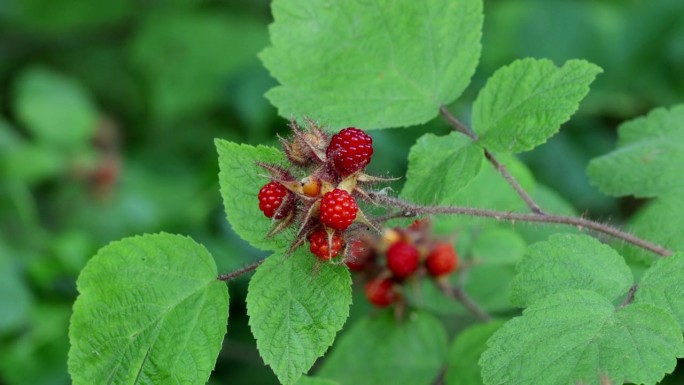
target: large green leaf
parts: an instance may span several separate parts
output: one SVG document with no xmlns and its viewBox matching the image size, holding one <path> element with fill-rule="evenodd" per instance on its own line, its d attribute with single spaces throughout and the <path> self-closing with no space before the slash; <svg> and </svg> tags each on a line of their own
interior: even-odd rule
<svg viewBox="0 0 684 385">
<path fill-rule="evenodd" d="M 588 385 L 600 385 L 602 377 L 609 379 L 611 383 L 655 384 L 675 368 L 676 358 L 684 356 L 684 346 L 679 325 L 668 313 L 652 305 L 646 304 L 633 304 L 617 310 L 609 300 L 595 292 L 582 290 L 572 290 L 555 294 L 540 300 L 524 311 L 523 316 L 512 319 L 496 332 L 488 342 L 489 349 L 482 355 L 481 361 L 484 383 L 488 385 L 568 385 L 580 383 Z"/>
<path fill-rule="evenodd" d="M 74 384 L 151 384 L 174 383 L 206 383 L 213 368 L 225 334 L 228 314 L 228 293 L 225 283 L 217 280 L 216 266 L 212 257 L 205 248 L 186 237 L 162 233 L 128 238 L 107 245 L 92 258 L 80 274 L 77 284 L 80 294 L 75 303 L 69 331 L 70 346 L 68 366 Z"/>
<path fill-rule="evenodd" d="M 446 385 L 483 385 L 480 366 L 477 364 L 482 354 L 486 349 L 486 341 L 503 325 L 503 321 L 493 321 L 487 323 L 474 325 L 461 332 L 454 341 L 451 347 L 448 358 L 448 368 L 445 375 L 445 381 Z"/>
<path fill-rule="evenodd" d="M 672 316 L 678 321 L 682 330 L 684 331 L 684 253 L 678 253 L 660 260 L 654 265 L 647 270 L 639 283 L 638 289 L 635 294 L 635 303 L 649 303 L 669 311 Z"/>
<path fill-rule="evenodd" d="M 265 217 L 258 207 L 258 195 L 260 188 L 269 181 L 266 171 L 256 165 L 256 161 L 274 164 L 285 164 L 285 155 L 275 148 L 263 146 L 256 147 L 217 139 L 215 142 L 219 157 L 219 184 L 228 220 L 236 233 L 255 247 L 266 250 L 275 250 L 287 248 L 292 241 L 294 236 L 293 232 L 286 230 L 273 237 L 266 237 L 271 227 L 271 219 Z"/>
<path fill-rule="evenodd" d="M 668 194 L 679 194 L 684 193 L 684 127 L 684 105 L 679 105 L 669 109 L 659 108 L 652 111 L 647 115 L 622 124 L 619 128 L 617 149 L 610 153 L 592 160 L 588 167 L 588 174 L 592 181 L 604 193 L 615 196 L 634 195 L 638 197 L 653 197 Z"/>
<path fill-rule="evenodd" d="M 321 378 L 313 377 L 302 376 L 296 383 L 296 385 L 338 385 L 340 384 L 336 382 L 331 380 Z"/>
<path fill-rule="evenodd" d="M 511 283 L 511 303 L 517 306 L 526 307 L 538 300 L 555 293 L 570 289 L 581 289 L 592 290 L 612 300 L 625 293 L 633 283 L 632 273 L 622 257 L 615 250 L 591 237 L 586 235 L 559 234 L 551 236 L 547 241 L 537 243 L 528 247 L 526 254 L 517 267 L 518 273 Z"/>
<path fill-rule="evenodd" d="M 472 143 L 470 139 L 453 131 L 449 135 L 440 137 L 432 134 L 423 135 L 412 148 L 409 154 L 409 164 L 406 176 L 406 181 L 401 194 L 403 198 L 417 203 L 428 204 L 450 204 L 453 193 L 466 186 L 479 172 L 484 158 L 482 149 Z"/>
<path fill-rule="evenodd" d="M 352 125 L 369 129 L 408 126 L 424 123 L 435 117 L 440 106 L 450 103 L 460 95 L 468 84 L 478 62 L 481 48 L 480 42 L 483 17 L 481 0 L 439 0 L 427 1 L 399 0 L 329 2 L 325 0 L 276 0 L 271 4 L 275 22 L 270 26 L 271 46 L 264 50 L 260 56 L 264 64 L 281 85 L 268 92 L 267 96 L 278 108 L 281 116 L 311 116 L 336 129 Z"/>
<path fill-rule="evenodd" d="M 597 66 L 582 60 L 568 60 L 560 69 L 549 60 L 528 58 L 518 60 L 494 73 L 480 92 L 473 106 L 473 129 L 480 137 L 481 144 L 493 151 L 508 152 L 520 152 L 529 150 L 545 142 L 559 130 L 561 124 L 567 121 L 577 109 L 580 102 L 589 91 L 589 85 L 602 70 Z"/>
<path fill-rule="evenodd" d="M 376 385 L 390 382 L 394 385 L 429 385 L 436 379 L 446 359 L 447 349 L 447 336 L 441 323 L 429 314 L 420 312 L 411 314 L 403 321 L 398 321 L 393 312 L 386 311 L 374 317 L 365 318 L 353 326 L 340 340 L 320 370 L 320 376 L 337 380 L 343 384 L 366 385 Z"/>
<path fill-rule="evenodd" d="M 300 248 L 295 254 L 285 257 L 279 253 L 270 256 L 257 270 L 250 282 L 247 298 L 247 308 L 251 330 L 257 342 L 257 347 L 264 362 L 270 366 L 282 384 L 288 385 L 296 383 L 302 374 L 308 371 L 318 357 L 322 356 L 333 342 L 336 334 L 343 326 L 349 314 L 349 307 L 351 303 L 351 277 L 346 266 L 319 262 L 312 254 Z"/>
<path fill-rule="evenodd" d="M 18 80 L 14 107 L 19 119 L 37 140 L 66 147 L 76 147 L 87 144 L 92 137 L 99 119 L 98 112 L 86 90 L 74 80 L 66 76 L 44 68 L 34 67 L 25 71 Z"/>
</svg>

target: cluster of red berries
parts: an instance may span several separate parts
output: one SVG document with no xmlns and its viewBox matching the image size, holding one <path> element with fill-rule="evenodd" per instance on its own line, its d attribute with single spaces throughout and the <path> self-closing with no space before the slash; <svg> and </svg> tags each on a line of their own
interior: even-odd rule
<svg viewBox="0 0 684 385">
<path fill-rule="evenodd" d="M 457 269 L 458 261 L 458 256 L 451 242 L 436 239 L 431 235 L 429 222 L 425 219 L 414 222 L 408 229 L 397 228 L 385 231 L 380 239 L 368 241 L 357 241 L 353 245 L 351 256 L 354 257 L 346 262 L 352 271 L 367 271 L 373 278 L 365 284 L 365 293 L 369 301 L 377 307 L 387 307 L 401 298 L 402 284 L 413 277 L 429 276 L 435 279 L 443 279 Z M 384 260 L 377 256 L 385 256 Z"/>
<path fill-rule="evenodd" d="M 292 245 L 292 251 L 308 239 L 310 251 L 322 260 L 329 260 L 339 255 L 345 247 L 355 236 L 357 232 L 349 228 L 355 223 L 370 225 L 356 203 L 358 199 L 364 199 L 368 196 L 361 187 L 362 183 L 380 180 L 362 173 L 369 163 L 373 153 L 372 138 L 362 130 L 352 127 L 346 128 L 330 137 L 311 121 L 303 128 L 292 121 L 293 136 L 290 140 L 280 139 L 283 149 L 290 163 L 288 167 L 277 165 L 259 163 L 269 174 L 270 180 L 258 193 L 259 207 L 265 216 L 273 220 L 272 235 L 291 225 L 297 225 L 298 229 L 296 238 Z"/>
</svg>

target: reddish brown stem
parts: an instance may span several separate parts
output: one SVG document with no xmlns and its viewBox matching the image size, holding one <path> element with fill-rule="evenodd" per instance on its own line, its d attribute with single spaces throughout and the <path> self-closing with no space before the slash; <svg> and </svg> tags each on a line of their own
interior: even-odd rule
<svg viewBox="0 0 684 385">
<path fill-rule="evenodd" d="M 255 270 L 266 260 L 264 258 L 233 272 L 225 274 L 219 275 L 216 280 L 223 281 L 229 281 L 239 277 L 240 276 Z"/>
</svg>

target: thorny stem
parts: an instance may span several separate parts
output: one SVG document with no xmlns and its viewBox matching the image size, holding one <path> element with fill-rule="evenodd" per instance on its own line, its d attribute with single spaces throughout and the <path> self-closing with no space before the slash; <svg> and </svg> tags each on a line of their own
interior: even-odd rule
<svg viewBox="0 0 684 385">
<path fill-rule="evenodd" d="M 484 149 L 484 153 L 487 160 L 489 161 L 511 186 L 526 204 L 533 213 L 539 215 L 543 215 L 544 213 L 540 207 L 526 191 L 522 187 L 513 175 L 508 170 L 489 150 Z M 478 136 L 449 112 L 444 106 L 440 106 L 440 113 L 454 130 L 459 132 L 467 136 L 474 141 L 478 141 Z"/>
<path fill-rule="evenodd" d="M 638 286 L 635 284 L 631 286 L 625 299 L 616 309 L 616 311 L 617 311 L 628 305 L 633 302 L 635 294 L 637 290 Z"/>
<path fill-rule="evenodd" d="M 479 320 L 483 322 L 488 322 L 492 320 L 492 317 L 483 309 L 464 291 L 462 286 L 452 286 L 445 280 L 436 281 L 440 289 L 445 295 L 458 301 Z"/>
<path fill-rule="evenodd" d="M 229 281 L 234 279 L 244 274 L 248 273 L 257 269 L 265 260 L 264 258 L 233 272 L 225 274 L 222 274 L 217 277 L 217 280 L 222 281 Z"/>
<path fill-rule="evenodd" d="M 387 206 L 401 209 L 400 213 L 395 214 L 395 217 L 404 217 L 408 218 L 430 214 L 451 214 L 493 218 L 498 220 L 530 222 L 563 224 L 577 227 L 581 229 L 585 228 L 617 238 L 664 257 L 673 254 L 670 250 L 642 239 L 613 227 L 582 218 L 547 214 L 530 214 L 489 210 L 457 206 L 424 206 L 418 205 L 384 195 L 371 193 L 370 195 L 378 202 Z"/>
</svg>

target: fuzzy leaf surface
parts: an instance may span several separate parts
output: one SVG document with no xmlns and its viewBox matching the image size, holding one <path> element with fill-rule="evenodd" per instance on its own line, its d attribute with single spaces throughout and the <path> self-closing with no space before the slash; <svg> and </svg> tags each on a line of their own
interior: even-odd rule
<svg viewBox="0 0 684 385">
<path fill-rule="evenodd" d="M 318 357 L 322 356 L 333 342 L 336 334 L 343 326 L 349 314 L 349 307 L 351 303 L 351 278 L 347 266 L 328 263 L 318 263 L 317 258 L 301 247 L 295 254 L 285 257 L 279 253 L 270 256 L 258 269 L 250 281 L 247 299 L 247 310 L 249 317 L 249 324 L 256 341 L 259 352 L 265 363 L 270 366 L 282 384 L 289 385 L 296 383 L 299 378 L 310 369 Z"/>
<path fill-rule="evenodd" d="M 429 121 L 438 114 L 439 107 L 455 100 L 468 85 L 479 60 L 483 17 L 481 0 L 377 1 L 354 0 L 335 2 L 320 0 L 276 0 L 271 3 L 275 22 L 270 27 L 271 45 L 260 54 L 261 61 L 280 84 L 265 94 L 283 117 L 311 116 L 334 129 L 351 126 L 373 129 L 416 125 Z"/>
<path fill-rule="evenodd" d="M 496 71 L 480 92 L 473 106 L 473 130 L 479 135 L 481 144 L 494 152 L 521 152 L 530 150 L 546 141 L 557 132 L 562 124 L 567 121 L 578 108 L 580 102 L 589 91 L 589 86 L 602 70 L 598 66 L 583 60 L 569 60 L 561 67 L 557 67 L 551 60 L 526 58 L 515 62 Z"/>
<path fill-rule="evenodd" d="M 472 144 L 471 140 L 458 133 L 453 132 L 446 136 L 438 136 L 431 134 L 423 135 L 411 149 L 409 155 L 409 164 L 406 176 L 406 181 L 401 194 L 404 199 L 423 204 L 452 204 L 451 198 L 455 192 L 466 186 L 480 171 L 484 156 L 481 148 Z"/>
<path fill-rule="evenodd" d="M 591 161 L 588 167 L 588 174 L 592 182 L 604 193 L 613 196 L 633 195 L 639 197 L 654 197 L 669 194 L 684 194 L 684 127 L 684 105 L 678 105 L 670 109 L 660 108 L 653 110 L 648 115 L 624 123 L 619 127 L 617 148 L 612 152 Z"/>
<path fill-rule="evenodd" d="M 522 316 L 509 321 L 488 340 L 488 347 L 480 361 L 484 383 L 488 385 L 574 385 L 578 383 L 589 385 L 600 385 L 603 375 L 616 385 L 626 382 L 650 385 L 655 384 L 676 367 L 676 358 L 684 356 L 684 346 L 678 323 L 666 312 L 650 304 L 631 304 L 617 311 L 609 300 L 595 292 L 583 290 L 572 290 L 555 294 L 540 300 L 524 311 Z"/>
<path fill-rule="evenodd" d="M 684 332 L 684 253 L 678 253 L 666 258 L 661 259 L 646 271 L 639 284 L 638 289 L 635 294 L 635 303 L 649 303 L 666 310 L 679 322 L 680 327 Z"/>
<path fill-rule="evenodd" d="M 257 161 L 272 164 L 285 164 L 286 159 L 283 153 L 275 148 L 264 146 L 253 146 L 217 139 L 215 143 L 219 157 L 219 180 L 220 190 L 228 220 L 235 232 L 243 239 L 249 242 L 252 246 L 265 250 L 281 250 L 289 246 L 293 238 L 292 232 L 286 230 L 273 237 L 266 237 L 272 225 L 272 220 L 266 217 L 259 209 L 258 193 L 261 188 L 270 181 L 266 176 L 268 172 L 256 165 Z"/>
<path fill-rule="evenodd" d="M 526 254 L 517 267 L 517 274 L 511 283 L 511 292 L 510 299 L 512 304 L 521 307 L 526 307 L 538 300 L 555 293 L 570 289 L 581 289 L 592 290 L 612 300 L 628 291 L 633 282 L 632 273 L 622 257 L 610 247 L 587 235 L 559 234 L 550 237 L 547 241 L 539 242 L 528 247 Z"/>
<path fill-rule="evenodd" d="M 448 358 L 448 368 L 445 377 L 445 381 L 446 385 L 483 385 L 480 367 L 478 362 L 482 354 L 486 349 L 486 341 L 505 323 L 502 321 L 493 321 L 485 324 L 477 324 L 468 328 L 459 334 L 454 341 L 451 347 Z"/>
<path fill-rule="evenodd" d="M 376 316 L 363 319 L 353 326 L 339 341 L 319 372 L 321 376 L 337 380 L 342 384 L 373 385 L 386 383 L 390 378 L 393 385 L 429 385 L 435 380 L 446 360 L 447 348 L 447 336 L 441 322 L 427 313 L 418 312 L 409 316 L 402 322 L 397 322 L 392 312 L 386 311 Z"/>
<path fill-rule="evenodd" d="M 76 284 L 80 294 L 74 305 L 69 334 L 71 345 L 68 362 L 69 370 L 74 384 L 121 384 L 206 383 L 215 364 L 225 334 L 228 314 L 228 293 L 225 283 L 217 280 L 216 266 L 212 257 L 204 247 L 183 236 L 162 233 L 128 238 L 110 244 L 99 250 L 82 271 Z"/>
</svg>

